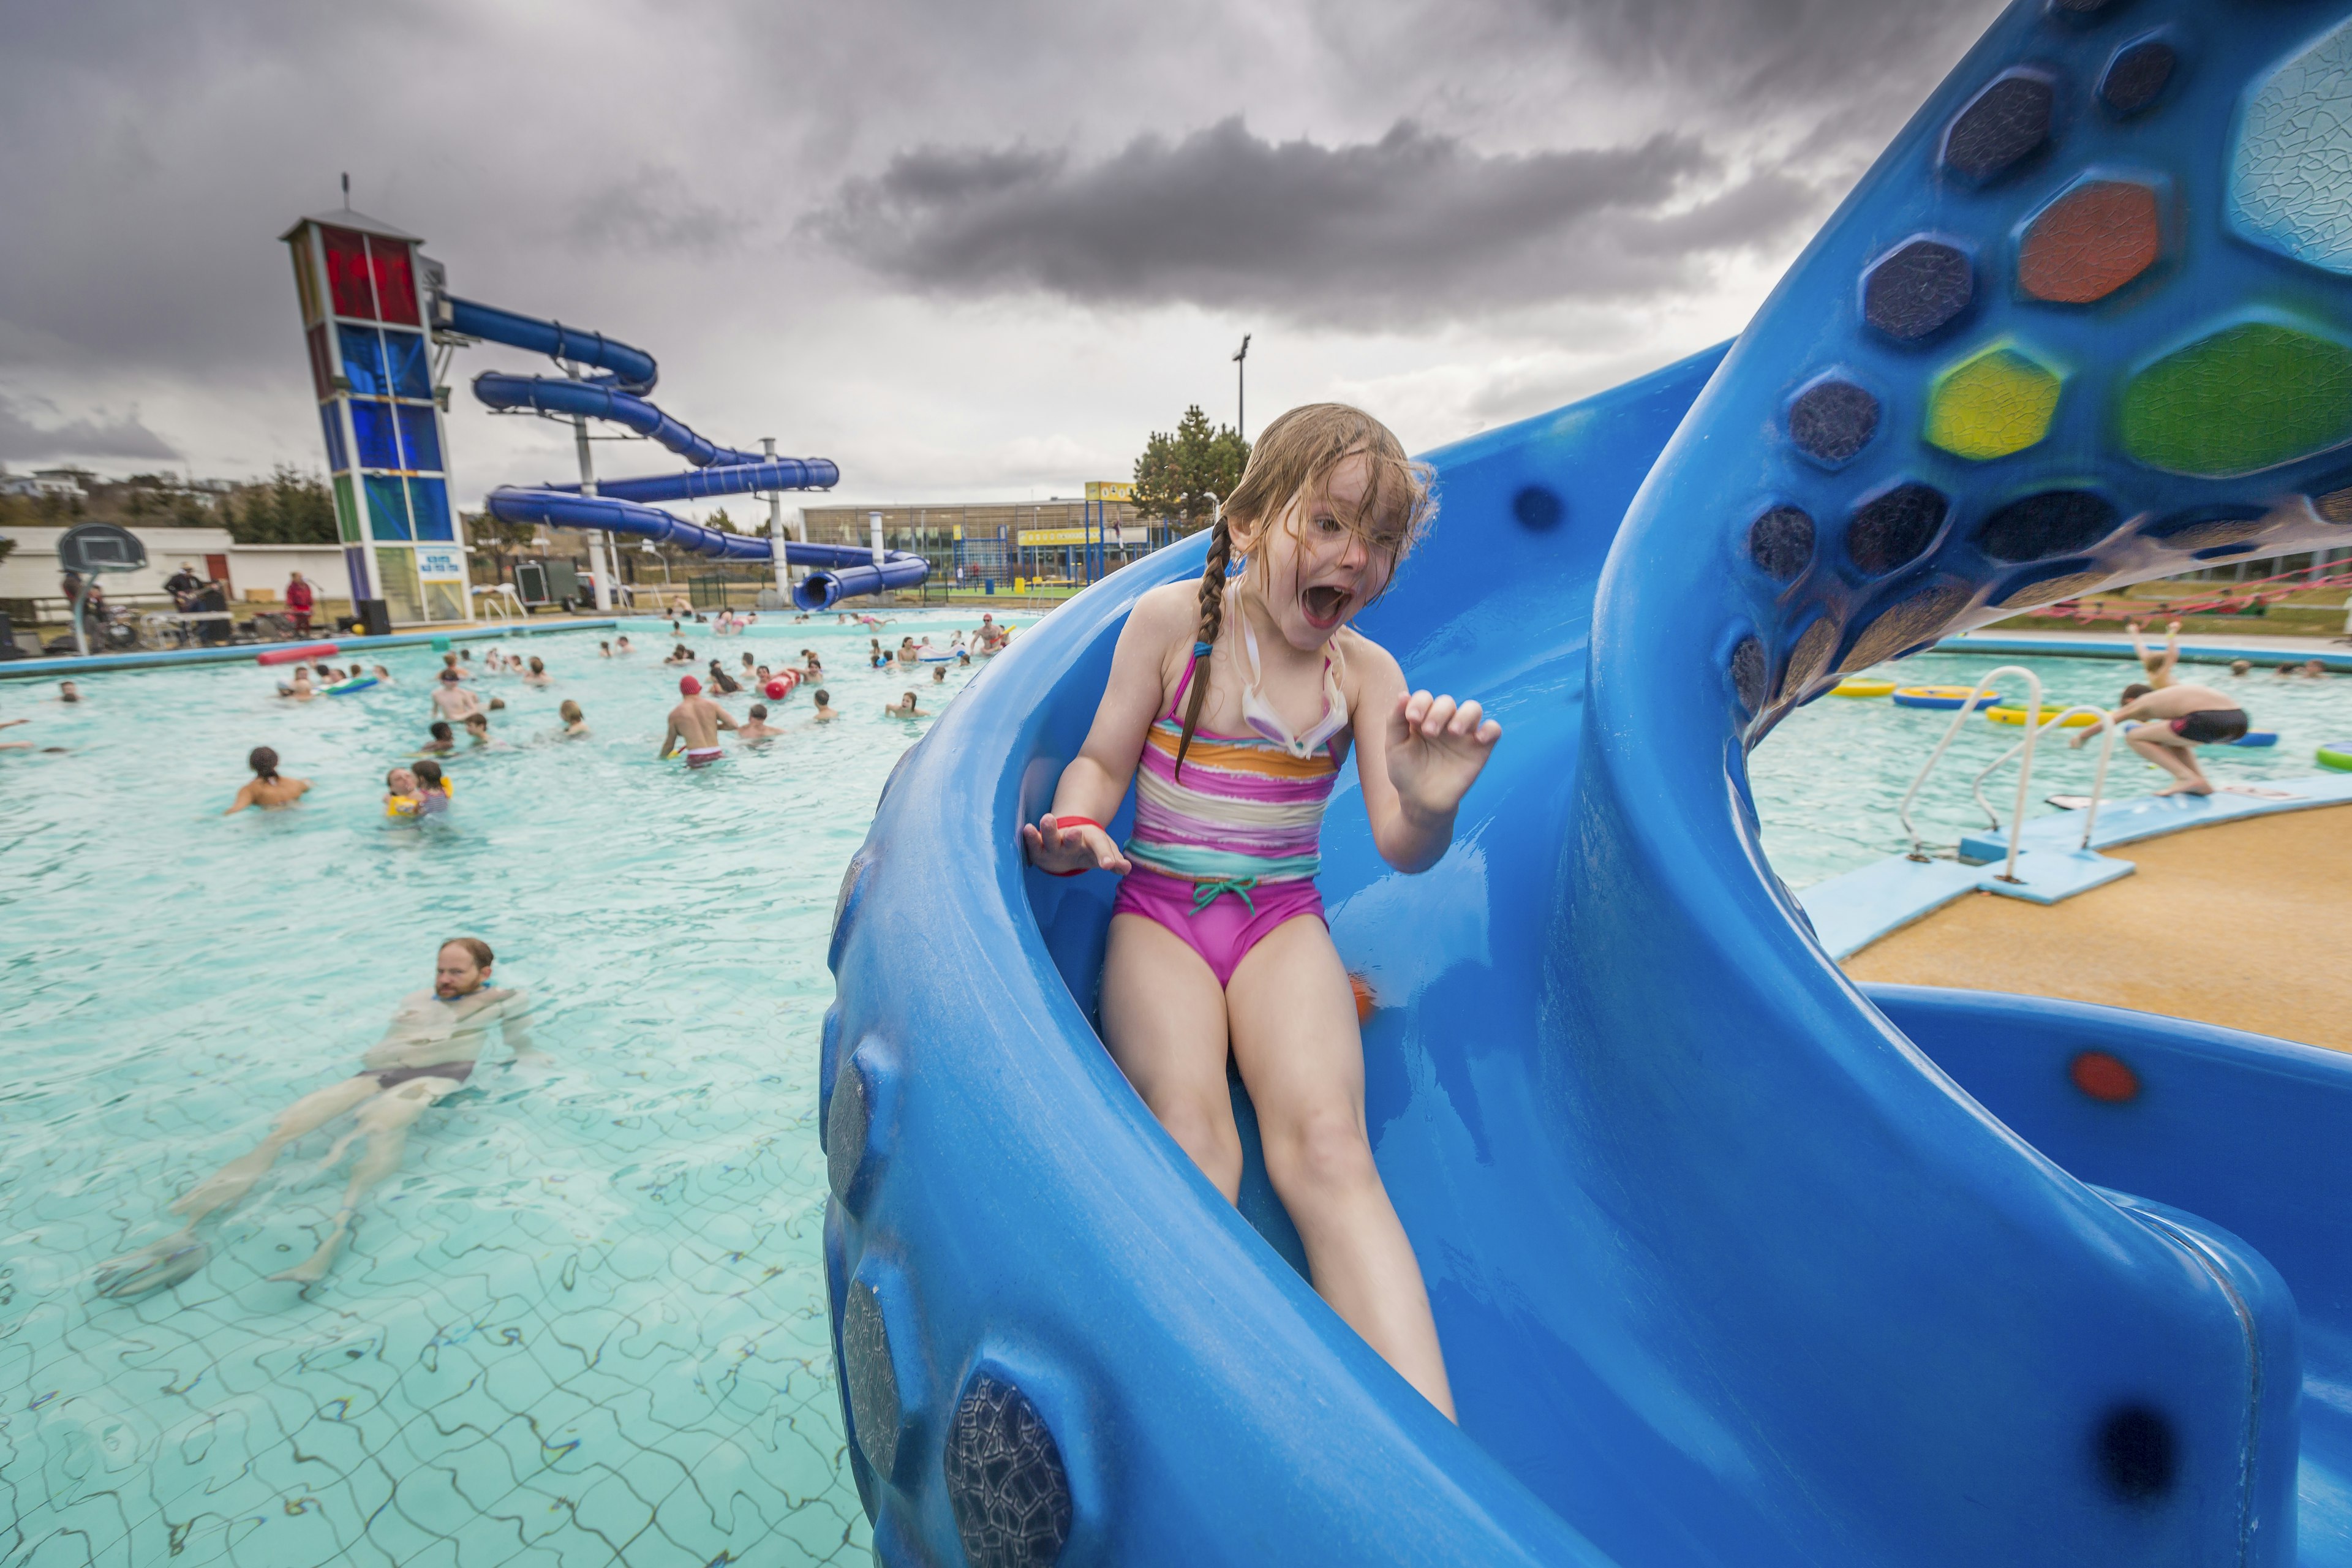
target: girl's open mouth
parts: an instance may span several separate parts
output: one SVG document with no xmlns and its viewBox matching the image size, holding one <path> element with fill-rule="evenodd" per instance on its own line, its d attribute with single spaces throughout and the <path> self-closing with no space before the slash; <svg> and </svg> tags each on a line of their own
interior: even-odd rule
<svg viewBox="0 0 2352 1568">
<path fill-rule="evenodd" d="M 1305 590 L 1300 596 L 1303 612 L 1309 622 L 1320 631 L 1338 626 L 1351 597 L 1347 591 L 1331 584 L 1319 584 Z"/>
</svg>

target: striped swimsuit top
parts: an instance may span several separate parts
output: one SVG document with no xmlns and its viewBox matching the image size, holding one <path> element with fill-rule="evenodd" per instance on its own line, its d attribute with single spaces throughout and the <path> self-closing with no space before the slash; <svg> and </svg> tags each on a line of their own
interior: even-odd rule
<svg viewBox="0 0 2352 1568">
<path fill-rule="evenodd" d="M 1339 768 L 1328 739 L 1299 756 L 1279 742 L 1258 736 L 1234 737 L 1196 730 L 1179 780 L 1176 761 L 1182 735 L 1181 703 L 1194 671 L 1190 663 L 1167 710 L 1151 727 L 1139 764 L 1134 829 L 1124 851 L 1136 867 L 1185 881 L 1252 885 L 1311 879 L 1319 868 L 1319 826 Z M 1327 656 L 1325 686 L 1327 716 L 1337 691 Z"/>
</svg>

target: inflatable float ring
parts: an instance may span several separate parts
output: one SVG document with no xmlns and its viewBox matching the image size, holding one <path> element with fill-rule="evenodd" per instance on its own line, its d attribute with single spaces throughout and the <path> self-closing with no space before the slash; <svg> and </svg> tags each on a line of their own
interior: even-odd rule
<svg viewBox="0 0 2352 1568">
<path fill-rule="evenodd" d="M 1840 682 L 1832 689 L 1831 695 L 1847 698 L 1877 698 L 1890 696 L 1896 688 L 1892 680 L 1877 679 L 1848 679 Z"/>
<path fill-rule="evenodd" d="M 322 688 L 326 695 L 336 696 L 349 694 L 365 689 L 379 684 L 379 678 L 372 675 L 354 677 Z"/>
<path fill-rule="evenodd" d="M 1899 706 L 1927 709 L 1956 710 L 1967 705 L 1974 688 L 1964 686 L 1917 686 L 1897 688 L 1893 694 L 1893 701 Z M 1976 697 L 1975 707 L 1989 708 L 2001 701 L 1998 694 L 1987 692 Z"/>
<path fill-rule="evenodd" d="M 2352 772 L 2352 740 L 2324 744 L 2316 748 L 2315 760 L 2323 767 L 2340 772 Z"/>
<path fill-rule="evenodd" d="M 2022 726 L 2029 717 L 2029 710 L 2004 706 L 1987 709 L 1984 715 L 1989 721 L 2002 724 Z M 2069 729 L 2086 728 L 2099 721 L 2097 716 L 2084 712 L 2068 714 L 2060 727 Z"/>
</svg>

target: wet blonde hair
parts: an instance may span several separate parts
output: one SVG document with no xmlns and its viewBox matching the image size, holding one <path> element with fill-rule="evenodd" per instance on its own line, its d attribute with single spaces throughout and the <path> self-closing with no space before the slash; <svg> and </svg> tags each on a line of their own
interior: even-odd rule
<svg viewBox="0 0 2352 1568">
<path fill-rule="evenodd" d="M 1221 635 L 1224 591 L 1236 521 L 1252 536 L 1252 550 L 1263 548 L 1265 532 L 1295 500 L 1328 500 L 1328 479 L 1341 463 L 1359 455 L 1368 460 L 1367 482 L 1361 500 L 1343 512 L 1335 508 L 1339 521 L 1373 550 L 1391 555 L 1391 574 L 1435 515 L 1430 469 L 1410 458 L 1393 434 L 1371 416 L 1347 405 L 1328 403 L 1304 405 L 1283 414 L 1263 430 L 1239 482 L 1218 510 L 1199 591 L 1200 615 L 1191 662 L 1191 689 L 1175 765 L 1178 774 L 1198 725 L 1209 682 L 1205 658 Z"/>
</svg>

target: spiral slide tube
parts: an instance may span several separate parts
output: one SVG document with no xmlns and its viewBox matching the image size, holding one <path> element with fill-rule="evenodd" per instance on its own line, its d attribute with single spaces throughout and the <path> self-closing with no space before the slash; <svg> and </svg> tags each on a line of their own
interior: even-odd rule
<svg viewBox="0 0 2352 1568">
<path fill-rule="evenodd" d="M 820 1097 L 831 1189 L 824 1247 L 850 1460 L 883 1563 L 1781 1565 L 2352 1565 L 2352 1215 L 2341 1128 L 2352 1123 L 2352 1058 L 2142 1014 L 1985 993 L 1857 990 L 1829 960 L 1760 849 L 1745 757 L 1780 719 L 1854 671 L 2041 601 L 2185 571 L 2199 560 L 2342 545 L 2352 512 L 2352 138 L 2332 100 L 2352 62 L 2352 4 L 2026 3 L 2007 11 L 1857 187 L 1733 346 L 1436 454 L 1443 513 L 1363 626 L 1423 686 L 1484 701 L 1505 732 L 1441 863 L 1413 878 L 1386 867 L 1344 782 L 1325 826 L 1322 888 L 1339 954 L 1369 984 L 1365 1126 L 1426 1280 L 1462 1422 L 1442 1420 L 1314 1294 L 1236 1089 L 1247 1166 L 1236 1210 L 1165 1134 L 1103 1049 L 1093 1023 L 1114 878 L 1045 878 L 1014 847 L 1086 738 L 1134 596 L 1199 572 L 1202 541 L 1163 551 L 1076 597 L 1005 653 L 896 771 L 837 903 Z"/>
<path fill-rule="evenodd" d="M 765 563 L 774 559 L 771 540 L 708 528 L 643 503 L 831 487 L 839 480 L 838 468 L 827 459 L 783 458 L 719 446 L 646 400 L 658 378 L 653 356 L 614 339 L 449 296 L 436 312 L 449 330 L 593 368 L 600 374 L 582 380 L 484 371 L 473 382 L 477 399 L 494 409 L 599 419 L 651 439 L 695 466 L 684 474 L 597 481 L 597 495 L 583 495 L 578 483 L 501 488 L 485 499 L 491 514 L 504 521 L 598 531 L 656 541 L 714 558 Z M 795 604 L 808 612 L 828 608 L 844 598 L 921 585 L 929 565 L 920 555 L 849 546 L 793 544 L 791 562 L 815 568 L 793 588 Z"/>
</svg>

